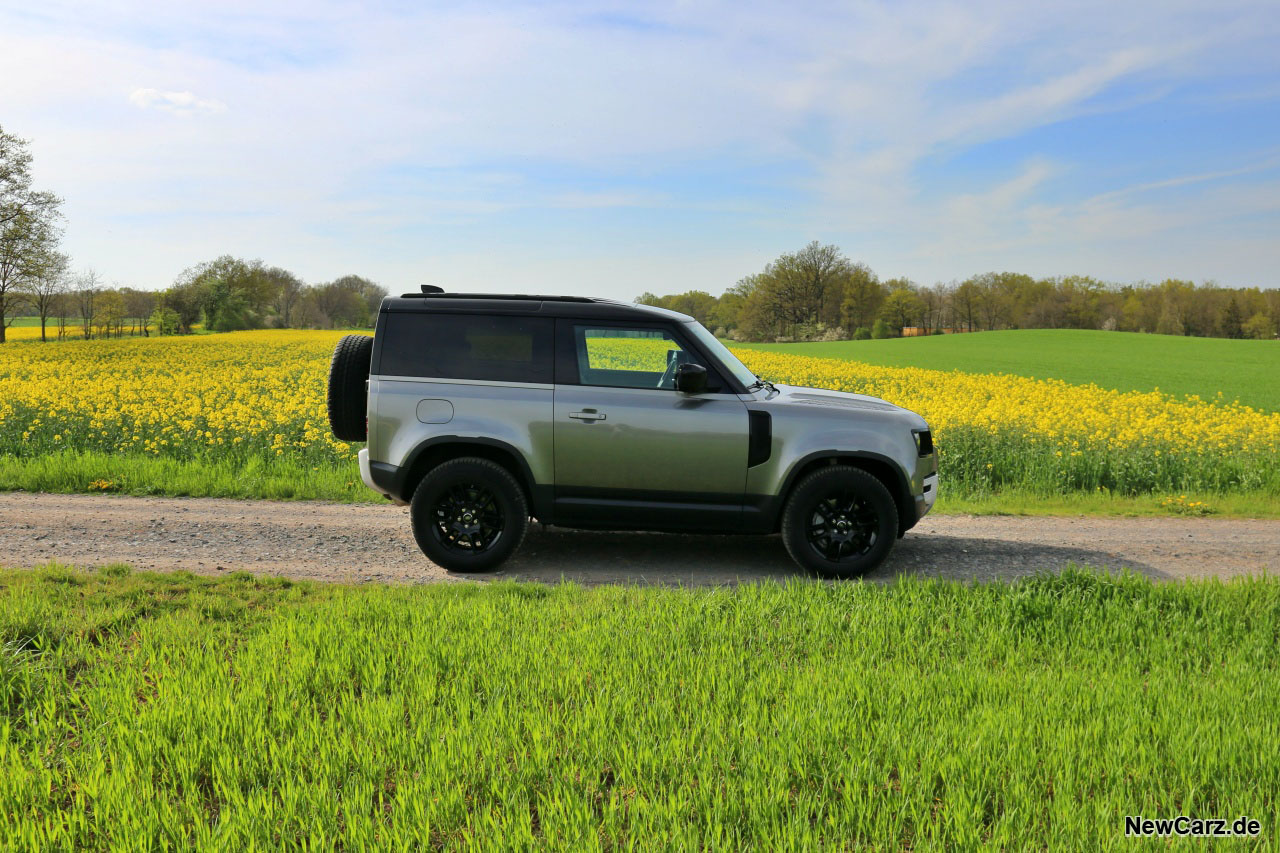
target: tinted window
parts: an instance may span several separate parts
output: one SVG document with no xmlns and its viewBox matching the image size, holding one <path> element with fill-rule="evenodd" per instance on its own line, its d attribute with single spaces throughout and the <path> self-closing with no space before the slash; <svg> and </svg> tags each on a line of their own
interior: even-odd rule
<svg viewBox="0 0 1280 853">
<path fill-rule="evenodd" d="M 549 319 L 482 315 L 392 313 L 385 316 L 386 324 L 381 336 L 382 353 L 378 370 L 382 375 L 475 380 L 552 383 L 552 349 L 553 321 Z"/>
</svg>

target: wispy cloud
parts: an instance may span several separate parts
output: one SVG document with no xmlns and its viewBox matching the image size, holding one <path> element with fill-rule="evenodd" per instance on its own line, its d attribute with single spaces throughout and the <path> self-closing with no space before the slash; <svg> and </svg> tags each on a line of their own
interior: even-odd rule
<svg viewBox="0 0 1280 853">
<path fill-rule="evenodd" d="M 226 111 L 226 105 L 222 101 L 197 97 L 194 93 L 187 91 L 177 92 L 160 90 L 152 88 L 137 88 L 129 96 L 130 102 L 143 109 L 153 108 L 179 116 L 185 117 L 200 114 L 220 113 Z"/>
</svg>

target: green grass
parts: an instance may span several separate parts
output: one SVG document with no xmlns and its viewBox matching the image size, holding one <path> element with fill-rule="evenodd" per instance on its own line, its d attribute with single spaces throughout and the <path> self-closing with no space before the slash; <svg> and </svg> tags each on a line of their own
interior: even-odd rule
<svg viewBox="0 0 1280 853">
<path fill-rule="evenodd" d="M 1276 638 L 1280 633 L 1280 580 L 1159 584 L 1077 570 L 1013 584 L 976 585 L 905 580 L 889 585 L 798 582 L 701 591 L 652 588 L 447 584 L 413 588 L 315 586 L 241 574 L 216 580 L 187 575 L 133 575 L 120 565 L 89 574 L 56 567 L 0 574 L 0 842 L 3 849 L 214 849 L 467 847 L 477 849 L 974 849 L 1095 849 L 1123 844 L 1123 816 L 1252 817 L 1262 822 L 1265 844 L 1275 838 L 1280 782 Z"/>
<path fill-rule="evenodd" d="M 1228 494 L 1202 493 L 1126 496 L 1109 493 L 1067 492 L 1054 495 L 1024 489 L 1012 488 L 998 493 L 967 495 L 955 495 L 943 490 L 932 513 L 941 515 L 956 514 L 1026 516 L 1055 516 L 1076 515 L 1125 517 L 1209 516 L 1215 518 L 1243 518 L 1280 519 L 1280 496 L 1262 491 L 1237 492 Z"/>
<path fill-rule="evenodd" d="M 28 457 L 0 456 L 0 491 L 17 490 L 56 493 L 106 493 L 143 496 L 208 497 L 285 500 L 318 500 L 358 503 L 382 503 L 386 501 L 363 485 L 355 462 L 314 466 L 285 457 L 273 459 L 254 457 L 241 461 L 226 457 L 185 459 L 88 451 L 64 451 Z M 1072 491 L 1056 493 L 1024 487 L 993 489 L 982 485 L 970 487 L 946 481 L 934 512 L 938 514 L 1023 515 L 1167 516 L 1179 514 L 1179 508 L 1162 506 L 1162 501 L 1180 494 L 1170 490 L 1156 494 L 1126 496 L 1109 493 Z M 1187 492 L 1187 500 L 1207 504 L 1210 515 L 1223 518 L 1280 518 L 1280 497 L 1263 488 L 1226 492 L 1207 490 Z"/>
<path fill-rule="evenodd" d="M 1175 395 L 1196 395 L 1212 402 L 1220 391 L 1226 403 L 1235 400 L 1265 411 L 1280 411 L 1280 342 L 1188 337 L 1079 330 L 1019 330 L 879 340 L 783 344 L 743 344 L 727 342 L 733 347 L 768 350 L 814 357 L 849 359 L 882 366 L 911 367 L 979 373 L 1004 373 L 1040 378 L 1053 378 L 1076 384 L 1093 383 L 1105 389 L 1150 391 L 1155 389 Z"/>
<path fill-rule="evenodd" d="M 0 489 L 64 493 L 86 492 L 197 497 L 254 498 L 281 500 L 323 500 L 345 502 L 384 502 L 383 498 L 364 486 L 355 461 L 321 464 L 286 456 L 273 458 L 251 455 L 245 458 L 211 454 L 183 459 L 140 454 L 66 450 L 26 456 L 0 455 Z"/>
</svg>

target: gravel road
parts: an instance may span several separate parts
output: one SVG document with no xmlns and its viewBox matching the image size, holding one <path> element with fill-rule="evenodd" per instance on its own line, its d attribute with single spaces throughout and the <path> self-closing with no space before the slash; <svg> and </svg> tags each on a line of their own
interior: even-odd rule
<svg viewBox="0 0 1280 853">
<path fill-rule="evenodd" d="M 427 561 L 413 541 L 406 509 L 393 506 L 19 493 L 0 493 L 0 566 L 25 567 L 54 561 L 86 567 L 123 561 L 141 570 L 187 570 L 208 575 L 237 570 L 323 581 L 412 583 L 504 578 L 554 582 L 563 578 L 587 585 L 613 582 L 709 585 L 799 576 L 778 537 L 699 536 L 575 531 L 532 525 L 520 552 L 497 572 L 478 576 L 454 575 Z M 897 544 L 888 561 L 867 578 L 881 581 L 904 575 L 966 579 L 1010 579 L 1074 562 L 1098 567 L 1127 568 L 1156 579 L 1235 575 L 1280 570 L 1280 521 L 1159 518 L 929 516 Z"/>
</svg>

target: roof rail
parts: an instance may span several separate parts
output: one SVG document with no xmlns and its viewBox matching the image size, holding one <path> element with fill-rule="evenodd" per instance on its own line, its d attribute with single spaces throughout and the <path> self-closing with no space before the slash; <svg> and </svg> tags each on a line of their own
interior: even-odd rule
<svg viewBox="0 0 1280 853">
<path fill-rule="evenodd" d="M 441 291 L 436 292 L 404 293 L 400 298 L 434 298 L 474 300 L 478 299 L 489 300 L 520 300 L 566 302 L 586 303 L 598 301 L 588 297 L 548 295 L 456 293 L 448 293 Z"/>
</svg>

